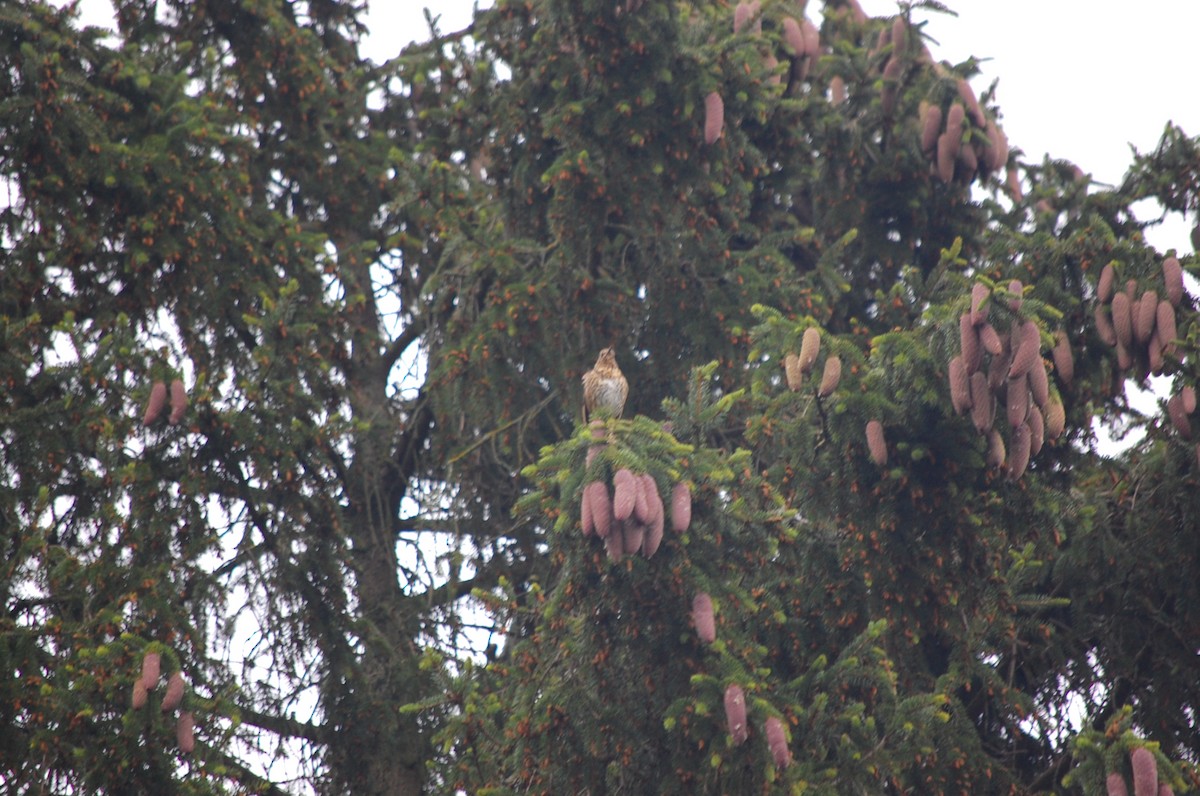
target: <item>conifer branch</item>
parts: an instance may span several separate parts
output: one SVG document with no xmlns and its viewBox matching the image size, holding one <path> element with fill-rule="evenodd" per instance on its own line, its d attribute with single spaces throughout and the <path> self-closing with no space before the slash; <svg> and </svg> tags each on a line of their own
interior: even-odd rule
<svg viewBox="0 0 1200 796">
<path fill-rule="evenodd" d="M 302 738 L 311 742 L 319 744 L 325 743 L 327 732 L 325 727 L 280 716 L 263 713 L 246 706 L 239 705 L 238 710 L 239 716 L 244 723 L 267 730 L 279 736 L 293 738 Z"/>
</svg>

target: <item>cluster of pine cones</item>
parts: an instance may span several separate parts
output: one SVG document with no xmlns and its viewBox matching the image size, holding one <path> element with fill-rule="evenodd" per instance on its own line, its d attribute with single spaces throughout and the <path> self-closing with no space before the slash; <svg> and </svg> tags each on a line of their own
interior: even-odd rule
<svg viewBox="0 0 1200 796">
<path fill-rule="evenodd" d="M 987 117 L 969 83 L 963 78 L 957 78 L 957 88 L 960 101 L 953 101 L 944 113 L 940 105 L 924 100 L 919 104 L 920 142 L 922 151 L 930 161 L 932 173 L 947 185 L 956 179 L 969 184 L 978 176 L 984 177 L 1006 167 L 1009 149 L 1007 138 L 994 120 Z M 1014 199 L 1020 200 L 1021 190 L 1015 169 L 1008 174 L 1008 188 Z"/>
<path fill-rule="evenodd" d="M 960 354 L 949 361 L 948 370 L 951 401 L 955 412 L 961 415 L 969 412 L 977 432 L 988 439 L 988 465 L 1003 469 L 1009 479 L 1019 479 L 1027 467 L 1031 456 L 1038 453 L 1045 440 L 1058 438 L 1065 428 L 1065 410 L 1059 397 L 1051 393 L 1047 368 L 1041 353 L 1041 333 L 1034 319 L 1015 320 L 1006 334 L 998 332 L 987 320 L 992 290 L 978 281 L 972 288 L 970 310 L 960 316 Z M 1069 342 L 1064 334 L 1058 333 L 1052 354 L 1059 380 L 1068 385 L 1073 377 L 1074 363 Z M 1012 280 L 1007 288 L 1009 309 L 1018 314 L 1022 303 L 1023 285 L 1019 280 Z M 1002 401 L 1009 431 L 1007 447 L 1004 437 L 995 426 L 997 407 Z"/>
<path fill-rule="evenodd" d="M 804 381 L 813 370 L 820 353 L 820 331 L 815 327 L 810 327 L 802 335 L 800 353 L 787 353 L 784 358 L 785 378 L 789 390 L 796 392 L 802 389 Z M 842 363 L 838 355 L 831 355 L 826 358 L 817 390 L 818 396 L 824 398 L 832 394 L 840 382 L 842 371 Z"/>
<path fill-rule="evenodd" d="M 1163 370 L 1166 356 L 1174 352 L 1176 335 L 1176 310 L 1183 298 L 1184 290 L 1182 267 L 1176 257 L 1167 257 L 1162 264 L 1165 297 L 1161 299 L 1153 287 L 1140 293 L 1137 279 L 1127 279 L 1123 292 L 1115 289 L 1116 275 L 1114 265 L 1110 263 L 1102 269 L 1097 285 L 1097 304 L 1094 315 L 1095 326 L 1102 341 L 1116 349 L 1118 366 L 1122 372 L 1136 368 L 1137 377 L 1143 378 L 1149 373 L 1160 374 Z"/>
<path fill-rule="evenodd" d="M 160 380 L 153 383 L 147 402 L 143 417 L 143 425 L 149 427 L 160 419 L 167 405 L 169 397 L 170 411 L 167 420 L 169 424 L 176 425 L 181 421 L 187 409 L 188 403 L 188 398 L 185 386 L 181 379 L 176 378 L 171 381 L 169 388 L 165 382 Z"/>
<path fill-rule="evenodd" d="M 157 652 L 147 651 L 142 660 L 140 677 L 133 684 L 132 709 L 141 710 L 147 706 L 149 694 L 156 690 L 161 678 L 161 654 Z M 176 671 L 168 677 L 165 690 L 160 703 L 160 711 L 167 715 L 177 710 L 182 703 L 185 691 L 185 684 L 181 671 Z M 194 716 L 192 712 L 185 710 L 179 713 L 176 723 L 176 738 L 179 749 L 184 754 L 191 754 L 195 748 L 194 727 Z"/>
<path fill-rule="evenodd" d="M 1161 266 L 1164 295 L 1161 299 L 1153 287 L 1140 292 L 1137 280 L 1128 278 L 1123 290 L 1118 291 L 1115 284 L 1117 277 L 1114 265 L 1110 263 L 1103 268 L 1097 283 L 1097 305 L 1093 316 L 1097 332 L 1103 342 L 1115 348 L 1120 376 L 1129 370 L 1140 380 L 1151 374 L 1163 374 L 1167 357 L 1176 353 L 1176 311 L 1184 297 L 1183 269 L 1175 256 L 1166 257 Z M 1167 415 L 1176 431 L 1187 441 L 1194 439 L 1190 416 L 1195 412 L 1197 403 L 1195 388 L 1187 384 L 1166 401 Z M 1200 461 L 1200 444 L 1196 445 L 1196 455 Z"/>
<path fill-rule="evenodd" d="M 790 61 L 791 72 L 798 80 L 804 80 L 821 53 L 820 33 L 816 26 L 801 14 L 800 20 L 790 16 L 784 16 L 780 23 L 785 54 Z M 704 105 L 704 139 L 706 144 L 713 144 L 721 137 L 724 127 L 724 101 L 719 91 L 713 91 L 706 95 Z M 757 0 L 741 2 L 735 7 L 733 18 L 733 33 L 749 32 L 761 37 L 763 27 L 762 22 L 761 3 Z M 770 48 L 763 53 L 764 66 L 770 73 L 769 82 L 776 85 L 782 82 L 783 74 L 778 68 L 779 60 Z"/>
<path fill-rule="evenodd" d="M 581 501 L 581 526 L 585 537 L 594 533 L 604 541 L 610 560 L 618 560 L 624 556 L 641 552 L 647 559 L 656 553 L 661 544 L 667 518 L 665 505 L 660 495 L 654 477 L 647 473 L 636 474 L 626 468 L 620 468 L 613 474 L 611 492 L 609 485 L 599 479 L 584 485 Z M 677 532 L 686 531 L 690 524 L 692 503 L 690 485 L 681 481 L 673 486 L 671 496 L 671 528 Z M 592 421 L 593 439 L 603 440 L 605 434 L 603 421 Z M 593 445 L 588 449 L 587 464 L 603 449 L 604 445 Z"/>
</svg>

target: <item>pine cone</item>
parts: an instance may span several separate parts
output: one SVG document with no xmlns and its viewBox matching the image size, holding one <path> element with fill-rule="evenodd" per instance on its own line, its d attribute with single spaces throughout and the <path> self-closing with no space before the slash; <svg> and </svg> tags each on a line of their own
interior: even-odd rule
<svg viewBox="0 0 1200 796">
<path fill-rule="evenodd" d="M 1097 285 L 1097 300 L 1103 304 L 1107 304 L 1112 301 L 1113 295 L 1115 272 L 1113 265 L 1110 263 L 1102 268 Z"/>
<path fill-rule="evenodd" d="M 148 690 L 143 680 L 139 679 L 133 683 L 132 702 L 132 710 L 138 710 L 144 708 L 148 700 Z"/>
<path fill-rule="evenodd" d="M 748 737 L 748 729 L 746 719 L 746 712 L 745 697 L 740 685 L 731 685 L 726 688 L 724 703 L 728 729 L 734 745 L 741 745 Z"/>
<path fill-rule="evenodd" d="M 971 322 L 969 313 L 963 313 L 959 318 L 960 348 L 963 360 L 968 372 L 973 373 L 979 370 L 982 363 L 982 350 L 980 344 L 979 331 Z"/>
<path fill-rule="evenodd" d="M 1031 320 L 1027 320 L 1018 327 L 1012 334 L 1013 357 L 1007 375 L 1010 380 L 1024 376 L 1034 367 L 1035 363 L 1040 364 L 1040 334 L 1036 323 Z"/>
<path fill-rule="evenodd" d="M 1031 439 L 1031 456 L 1036 456 L 1043 447 L 1045 438 L 1045 424 L 1043 410 L 1035 406 L 1030 409 L 1027 419 L 1027 423 L 1030 427 Z"/>
<path fill-rule="evenodd" d="M 1186 440 L 1192 439 L 1192 431 L 1189 418 L 1184 406 L 1182 397 L 1178 394 L 1171 396 L 1167 401 L 1166 407 L 1168 415 L 1172 423 L 1180 435 Z"/>
<path fill-rule="evenodd" d="M 618 521 L 624 522 L 632 516 L 635 509 L 637 494 L 640 488 L 638 480 L 631 471 L 626 468 L 621 468 L 614 473 L 613 480 L 614 493 L 613 498 L 613 517 Z"/>
<path fill-rule="evenodd" d="M 177 709 L 181 703 L 184 694 L 185 686 L 181 672 L 177 671 L 170 675 L 161 705 L 161 711 L 165 713 L 169 713 Z"/>
<path fill-rule="evenodd" d="M 1044 363 L 1039 359 L 1030 370 L 1028 374 L 1029 386 L 1033 400 L 1038 407 L 1044 406 L 1049 397 L 1049 381 L 1047 372 Z"/>
<path fill-rule="evenodd" d="M 142 421 L 144 426 L 149 426 L 156 422 L 161 415 L 167 401 L 167 388 L 165 383 L 161 381 L 156 381 L 152 386 Z"/>
<path fill-rule="evenodd" d="M 1162 264 L 1162 268 L 1166 297 L 1172 306 L 1178 307 L 1184 294 L 1183 270 L 1177 258 L 1172 256 L 1165 259 Z"/>
<path fill-rule="evenodd" d="M 932 158 L 936 155 L 937 143 L 943 118 L 941 108 L 922 99 L 919 109 L 919 120 L 921 127 L 920 145 L 923 153 L 928 157 Z"/>
<path fill-rule="evenodd" d="M 817 328 L 809 326 L 804 332 L 801 343 L 801 350 L 799 356 L 799 366 L 803 374 L 807 375 L 812 369 L 819 354 L 820 346 L 820 334 Z"/>
<path fill-rule="evenodd" d="M 177 744 L 183 754 L 191 754 L 194 750 L 195 746 L 194 729 L 194 715 L 189 711 L 183 711 L 178 718 L 176 729 Z"/>
<path fill-rule="evenodd" d="M 802 387 L 804 374 L 801 372 L 799 356 L 793 353 L 787 353 L 784 360 L 785 378 L 789 390 L 795 392 L 799 391 Z"/>
<path fill-rule="evenodd" d="M 990 290 L 986 285 L 980 282 L 975 282 L 972 287 L 970 311 L 971 321 L 973 325 L 978 326 L 984 323 L 987 319 L 989 309 L 990 305 L 986 301 L 990 295 Z"/>
<path fill-rule="evenodd" d="M 1158 787 L 1157 764 L 1153 754 L 1147 749 L 1138 748 L 1133 751 L 1130 758 L 1133 775 L 1134 796 L 1158 796 Z"/>
<path fill-rule="evenodd" d="M 724 119 L 724 106 L 722 98 L 718 92 L 714 91 L 705 96 L 704 140 L 706 144 L 712 145 L 720 138 L 723 131 Z"/>
<path fill-rule="evenodd" d="M 712 643 L 716 637 L 714 610 L 711 598 L 706 592 L 698 592 L 693 599 L 692 618 L 699 639 L 706 644 Z"/>
<path fill-rule="evenodd" d="M 803 58 L 806 53 L 806 46 L 805 37 L 800 23 L 795 19 L 789 16 L 785 16 L 782 21 L 784 43 L 790 55 L 795 59 Z"/>
<path fill-rule="evenodd" d="M 1176 312 L 1170 300 L 1161 300 L 1156 309 L 1155 327 L 1164 346 L 1171 345 L 1177 338 Z"/>
<path fill-rule="evenodd" d="M 1007 475 L 1010 480 L 1018 480 L 1026 469 L 1028 465 L 1031 451 L 1032 437 L 1029 426 L 1023 423 L 1013 430 L 1007 470 Z"/>
<path fill-rule="evenodd" d="M 671 501 L 672 527 L 675 532 L 682 533 L 689 527 L 692 513 L 692 499 L 690 487 L 686 482 L 679 482 L 673 487 Z"/>
<path fill-rule="evenodd" d="M 977 431 L 982 434 L 987 432 L 994 422 L 995 401 L 988 383 L 987 377 L 981 372 L 974 372 L 970 378 L 971 394 L 971 417 Z"/>
<path fill-rule="evenodd" d="M 961 415 L 968 411 L 971 407 L 970 378 L 961 356 L 955 356 L 950 361 L 948 367 L 951 400 L 952 406 L 956 414 Z"/>
<path fill-rule="evenodd" d="M 1028 376 L 1021 376 L 1009 380 L 1007 386 L 1006 407 L 1008 423 L 1014 428 L 1024 423 L 1029 410 L 1029 402 L 1030 394 Z"/>
<path fill-rule="evenodd" d="M 991 324 L 985 322 L 978 326 L 978 332 L 980 344 L 985 351 L 993 356 L 999 356 L 1003 351 L 1003 341 L 999 334 Z"/>
<path fill-rule="evenodd" d="M 589 483 L 582 489 L 580 512 L 581 528 L 582 532 L 585 537 L 591 535 L 595 529 L 591 506 L 591 484 Z"/>
<path fill-rule="evenodd" d="M 1094 321 L 1098 336 L 1106 345 L 1113 346 L 1117 345 L 1117 337 L 1113 322 L 1112 322 L 1109 308 L 1101 304 L 1097 304 L 1094 311 Z"/>
<path fill-rule="evenodd" d="M 1118 292 L 1113 297 L 1111 305 L 1112 317 L 1112 324 L 1116 334 L 1116 341 L 1127 349 L 1131 347 L 1133 340 L 1132 302 L 1127 292 Z"/>
<path fill-rule="evenodd" d="M 764 730 L 771 753 L 776 767 L 783 769 L 788 767 L 792 759 L 785 732 L 782 722 L 776 717 L 768 717 L 764 724 Z"/>
<path fill-rule="evenodd" d="M 832 394 L 840 382 L 842 370 L 842 364 L 840 358 L 835 355 L 831 355 L 826 359 L 822 376 L 818 390 L 818 395 L 823 398 Z"/>
<path fill-rule="evenodd" d="M 997 429 L 993 428 L 988 432 L 988 449 L 986 459 L 987 466 L 998 469 L 1003 466 L 1007 456 L 1006 448 L 1002 437 L 1000 433 Z"/>
<path fill-rule="evenodd" d="M 872 461 L 879 467 L 886 466 L 888 454 L 886 442 L 882 425 L 879 420 L 871 420 L 866 425 L 865 430 L 868 448 Z"/>
<path fill-rule="evenodd" d="M 1010 280 L 1008 288 L 1009 295 L 1008 302 L 1009 308 L 1014 312 L 1018 312 L 1023 302 L 1023 285 L 1021 281 L 1017 279 Z"/>
<path fill-rule="evenodd" d="M 1149 289 L 1139 299 L 1133 309 L 1133 324 L 1134 340 L 1138 343 L 1144 345 L 1149 341 L 1154 330 L 1158 305 L 1158 297 L 1156 291 Z"/>
<path fill-rule="evenodd" d="M 176 425 L 181 421 L 188 406 L 188 399 L 186 389 L 183 383 L 180 379 L 174 379 L 170 385 L 170 401 L 171 411 L 168 420 L 169 424 Z"/>
<path fill-rule="evenodd" d="M 160 653 L 154 652 L 146 652 L 143 657 L 141 669 L 141 675 L 140 679 L 146 690 L 151 691 L 157 687 L 161 676 L 161 657 Z"/>
<path fill-rule="evenodd" d="M 585 488 L 585 492 L 591 492 L 587 499 L 593 525 L 596 535 L 603 539 L 607 539 L 611 532 L 614 522 L 612 503 L 607 485 L 601 481 L 595 481 L 588 484 Z"/>
<path fill-rule="evenodd" d="M 1047 439 L 1053 440 L 1059 438 L 1065 429 L 1065 410 L 1063 405 L 1057 397 L 1052 397 L 1047 403 L 1044 408 L 1045 430 Z"/>
<path fill-rule="evenodd" d="M 1072 383 L 1074 375 L 1074 365 L 1073 352 L 1065 331 L 1060 330 L 1055 333 L 1056 342 L 1052 350 L 1052 356 L 1058 376 L 1064 385 L 1068 386 Z"/>
</svg>

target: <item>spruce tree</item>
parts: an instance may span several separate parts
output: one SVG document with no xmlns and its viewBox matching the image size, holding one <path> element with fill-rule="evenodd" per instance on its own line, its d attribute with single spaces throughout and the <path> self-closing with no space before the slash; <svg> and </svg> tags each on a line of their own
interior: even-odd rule
<svg viewBox="0 0 1200 796">
<path fill-rule="evenodd" d="M 500 0 L 461 32 L 438 32 L 380 65 L 361 58 L 362 10 L 350 3 L 117 2 L 117 32 L 81 31 L 69 11 L 31 2 L 0 9 L 0 166 L 6 186 L 0 295 L 0 437 L 4 539 L 0 775 L 19 791 L 180 792 L 1115 793 L 1116 781 L 1196 787 L 1200 541 L 1196 538 L 1195 303 L 1183 284 L 1197 257 L 1148 246 L 1131 204 L 1149 198 L 1185 215 L 1200 207 L 1200 143 L 1172 126 L 1117 187 L 1095 185 L 1069 160 L 1028 161 L 1005 138 L 994 90 L 977 95 L 979 65 L 940 63 L 911 8 L 871 19 L 853 1 L 736 3 L 635 0 Z M 631 387 L 622 417 L 603 410 L 583 424 L 580 376 L 610 346 Z M 1098 449 L 1096 425 L 1139 435 L 1123 454 Z M 1140 416 L 1125 396 L 1153 382 L 1162 411 Z"/>
<path fill-rule="evenodd" d="M 536 486 L 515 508 L 525 528 L 547 538 L 550 567 L 539 579 L 490 596 L 494 616 L 513 631 L 504 655 L 452 685 L 447 781 L 467 791 L 526 792 L 1104 792 L 1106 777 L 1127 774 L 1130 750 L 1155 749 L 1162 783 L 1193 782 L 1194 645 L 1187 642 L 1196 549 L 1187 512 L 1197 453 L 1190 435 L 1189 300 L 1179 276 L 1194 260 L 1147 247 L 1129 203 L 1153 195 L 1181 213 L 1195 210 L 1195 144 L 1173 128 L 1117 189 L 1102 189 L 1069 161 L 1026 162 L 1007 143 L 991 90 L 979 98 L 969 85 L 977 64 L 937 64 L 909 14 L 870 20 L 852 3 L 830 3 L 811 21 L 800 4 L 545 3 L 500 5 L 491 21 L 513 32 L 483 39 L 538 43 L 496 51 L 513 76 L 501 89 L 496 178 L 522 228 L 545 234 L 555 275 L 581 268 L 580 297 L 602 300 L 607 319 L 635 307 L 625 367 L 637 416 L 579 428 L 523 472 Z M 629 472 L 669 506 L 680 483 L 691 489 L 690 523 L 645 556 L 653 522 L 628 513 Z M 1154 375 L 1170 377 L 1173 397 L 1160 417 L 1138 418 L 1124 396 Z M 1092 419 L 1145 428 L 1143 441 L 1117 458 L 1098 453 Z M 1129 335 L 1111 340 L 1107 324 L 1126 311 Z M 605 281 L 625 274 L 624 291 Z"/>
</svg>

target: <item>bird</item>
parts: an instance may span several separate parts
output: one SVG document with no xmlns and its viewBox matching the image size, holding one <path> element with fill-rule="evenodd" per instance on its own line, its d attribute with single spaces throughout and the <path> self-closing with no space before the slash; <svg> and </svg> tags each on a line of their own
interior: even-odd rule
<svg viewBox="0 0 1200 796">
<path fill-rule="evenodd" d="M 602 410 L 614 417 L 621 416 L 628 393 L 628 384 L 617 363 L 614 350 L 610 348 L 605 348 L 600 351 L 594 366 L 582 376 L 583 388 L 583 419 L 586 424 L 596 410 Z"/>
</svg>

